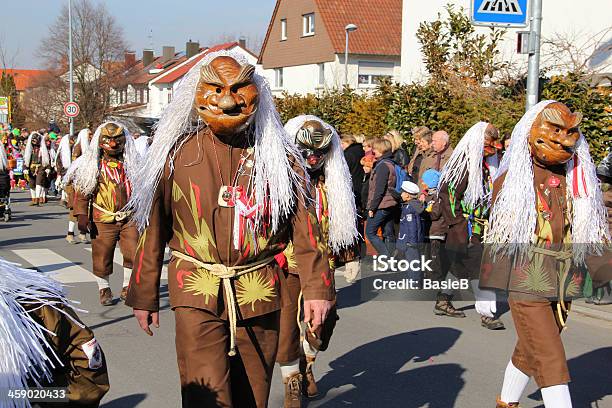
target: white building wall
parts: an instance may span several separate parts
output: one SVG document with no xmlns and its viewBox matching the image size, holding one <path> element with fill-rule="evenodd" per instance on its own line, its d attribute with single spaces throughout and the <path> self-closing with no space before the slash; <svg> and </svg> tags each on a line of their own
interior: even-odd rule
<svg viewBox="0 0 612 408">
<path fill-rule="evenodd" d="M 570 38 L 576 38 L 576 44 L 583 44 L 598 33 L 604 32 L 608 28 L 612 27 L 612 0 L 590 0 L 581 3 L 569 0 L 543 0 L 542 39 L 554 38 L 557 34 Z M 426 71 L 420 50 L 420 45 L 416 37 L 419 24 L 424 21 L 432 21 L 436 19 L 439 12 L 443 17 L 447 14 L 444 9 L 446 4 L 451 3 L 463 8 L 469 13 L 471 0 L 429 0 L 423 2 L 403 0 L 403 13 L 401 81 L 405 83 L 423 80 L 426 76 Z M 525 70 L 527 62 L 527 55 L 516 54 L 516 43 L 517 31 L 528 31 L 528 28 L 512 28 L 507 30 L 502 47 L 502 55 L 504 60 L 515 63 L 519 69 Z M 594 68 L 609 67 L 612 63 L 612 53 L 608 50 L 607 57 Z M 477 27 L 477 31 L 481 33 L 487 33 L 489 29 L 485 27 Z M 607 37 L 608 47 L 612 37 L 612 32 L 608 32 Z M 547 67 L 547 62 L 544 58 L 541 62 L 541 68 Z M 542 53 L 546 53 L 547 44 L 543 44 Z M 605 38 L 602 44 L 606 42 Z"/>
</svg>

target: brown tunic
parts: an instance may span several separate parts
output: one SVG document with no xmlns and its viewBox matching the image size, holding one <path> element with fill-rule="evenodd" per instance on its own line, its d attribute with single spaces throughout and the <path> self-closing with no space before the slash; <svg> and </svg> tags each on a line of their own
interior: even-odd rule
<svg viewBox="0 0 612 408">
<path fill-rule="evenodd" d="M 303 295 L 306 300 L 315 299 L 334 300 L 335 292 L 327 259 L 327 248 L 318 244 L 322 239 L 315 214 L 300 201 L 291 218 L 282 222 L 278 232 L 272 236 L 270 227 L 266 226 L 252 235 L 248 228 L 238 228 L 241 233 L 240 250 L 234 248 L 234 234 L 235 208 L 221 207 L 218 202 L 220 188 L 225 185 L 232 185 L 241 161 L 241 156 L 248 154 L 246 149 L 225 144 L 205 129 L 189 137 L 178 150 L 173 162 L 174 170 L 171 174 L 168 161 L 156 191 L 150 215 L 150 223 L 140 238 L 136 254 L 134 271 L 126 304 L 137 309 L 155 311 L 159 310 L 159 286 L 165 245 L 168 244 L 171 250 L 181 252 L 206 263 L 219 263 L 229 266 L 251 264 L 279 254 L 284 250 L 289 240 L 293 237 L 295 258 L 299 268 Z M 219 278 L 187 261 L 172 257 L 168 269 L 170 301 L 173 308 L 184 306 L 207 310 L 219 316 L 226 314 L 226 299 Z M 239 318 L 244 319 L 273 312 L 280 308 L 280 281 L 284 276 L 274 261 L 266 266 L 232 280 L 239 311 Z M 251 196 L 248 171 L 237 178 L 237 185 L 244 188 L 246 195 Z"/>
</svg>

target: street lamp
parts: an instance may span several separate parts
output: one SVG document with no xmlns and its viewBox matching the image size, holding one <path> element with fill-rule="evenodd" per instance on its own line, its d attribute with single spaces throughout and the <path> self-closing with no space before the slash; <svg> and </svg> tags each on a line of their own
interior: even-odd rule
<svg viewBox="0 0 612 408">
<path fill-rule="evenodd" d="M 70 102 L 74 102 L 74 93 L 73 70 L 73 66 L 72 43 L 72 25 L 71 4 L 71 0 L 68 0 L 68 42 L 69 48 L 68 52 L 69 66 L 69 94 Z M 70 117 L 69 119 L 70 129 L 70 136 L 74 135 L 74 118 Z"/>
<path fill-rule="evenodd" d="M 349 86 L 348 85 L 348 63 L 349 41 L 349 32 L 355 31 L 358 27 L 354 24 L 347 24 L 345 28 L 346 35 L 345 50 L 345 85 Z"/>
</svg>

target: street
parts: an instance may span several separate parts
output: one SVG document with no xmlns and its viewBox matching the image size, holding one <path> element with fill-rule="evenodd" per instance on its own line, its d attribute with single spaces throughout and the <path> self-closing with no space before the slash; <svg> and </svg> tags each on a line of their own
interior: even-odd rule
<svg viewBox="0 0 612 408">
<path fill-rule="evenodd" d="M 322 396 L 308 403 L 308 407 L 405 407 L 468 408 L 492 407 L 501 389 L 504 370 L 512 352 L 516 338 L 510 313 L 501 316 L 507 330 L 488 331 L 480 326 L 480 318 L 469 303 L 459 302 L 468 315 L 464 320 L 433 316 L 433 302 L 362 301 L 360 284 L 347 285 L 340 272 L 336 272 L 340 319 L 328 350 L 319 354 L 314 370 Z M 79 302 L 81 317 L 94 331 L 107 357 L 111 387 L 101 406 L 105 408 L 144 407 L 176 407 L 180 405 L 180 390 L 174 343 L 174 318 L 168 304 L 167 280 L 162 280 L 161 326 L 150 338 L 138 327 L 131 310 L 120 302 L 110 307 L 99 306 L 97 288 L 91 272 L 91 246 L 84 244 L 69 245 L 65 240 L 68 211 L 55 200 L 41 207 L 30 207 L 28 192 L 13 192 L 13 221 L 0 224 L 0 257 L 53 274 L 68 286 L 70 298 Z M 573 381 L 570 385 L 574 407 L 612 407 L 612 321 L 572 313 L 563 339 Z M 279 372 L 276 368 L 269 407 L 279 408 L 283 403 L 283 387 Z M 532 380 L 520 406 L 527 408 L 543 407 L 536 384 Z M 117 249 L 111 284 L 114 296 L 118 297 L 121 287 L 121 255 Z"/>
</svg>

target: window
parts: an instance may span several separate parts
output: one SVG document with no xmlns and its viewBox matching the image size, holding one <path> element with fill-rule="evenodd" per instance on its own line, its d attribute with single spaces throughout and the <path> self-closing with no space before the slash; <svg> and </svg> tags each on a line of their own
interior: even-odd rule
<svg viewBox="0 0 612 408">
<path fill-rule="evenodd" d="M 281 41 L 287 40 L 287 23 L 286 19 L 281 19 Z"/>
<path fill-rule="evenodd" d="M 318 64 L 319 71 L 318 76 L 318 85 L 323 86 L 325 83 L 325 67 L 323 63 L 319 63 L 321 64 Z"/>
<path fill-rule="evenodd" d="M 173 91 L 172 88 L 168 88 L 167 91 L 167 102 L 170 103 L 172 99 L 172 95 Z"/>
<path fill-rule="evenodd" d="M 145 91 L 144 88 L 141 88 L 139 91 L 139 101 L 140 103 L 144 103 L 144 95 Z"/>
<path fill-rule="evenodd" d="M 146 98 L 145 103 L 148 103 L 149 101 L 149 91 L 148 87 L 145 91 L 145 96 Z"/>
<path fill-rule="evenodd" d="M 275 87 L 278 88 L 282 88 L 283 86 L 283 68 L 277 68 L 273 71 L 275 71 Z"/>
<path fill-rule="evenodd" d="M 311 36 L 315 34 L 315 17 L 314 13 L 308 13 L 310 14 L 303 15 L 303 36 Z"/>
<path fill-rule="evenodd" d="M 358 66 L 358 83 L 359 87 L 374 87 L 380 84 L 385 79 L 393 79 L 393 72 L 394 64 L 390 62 L 364 61 L 359 61 Z"/>
</svg>

